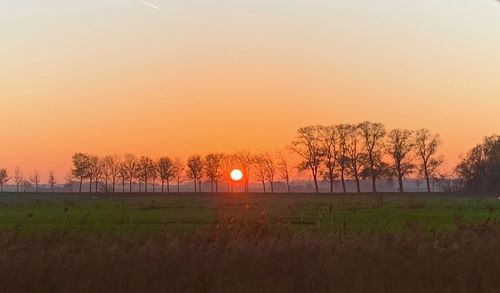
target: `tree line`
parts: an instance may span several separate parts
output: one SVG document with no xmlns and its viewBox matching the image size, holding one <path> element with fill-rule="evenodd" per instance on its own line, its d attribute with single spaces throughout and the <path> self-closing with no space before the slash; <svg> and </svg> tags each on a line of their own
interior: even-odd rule
<svg viewBox="0 0 500 293">
<path fill-rule="evenodd" d="M 285 184 L 288 193 L 291 189 L 290 184 L 294 171 L 309 173 L 314 184 L 315 192 L 319 192 L 319 181 L 329 182 L 330 193 L 334 191 L 334 183 L 341 183 L 343 193 L 348 191 L 345 183 L 349 180 L 355 183 L 357 193 L 361 191 L 361 180 L 370 180 L 372 192 L 377 192 L 377 180 L 382 179 L 397 179 L 399 192 L 404 192 L 404 179 L 412 175 L 425 180 L 427 192 L 431 192 L 431 181 L 441 176 L 439 169 L 443 162 L 443 157 L 438 155 L 439 148 L 442 143 L 439 134 L 433 133 L 427 129 L 411 130 L 398 128 L 387 131 L 383 124 L 366 121 L 357 124 L 317 125 L 303 127 L 297 130 L 296 137 L 287 148 L 290 153 L 295 153 L 300 159 L 299 165 L 291 165 L 285 153 L 261 153 L 239 152 L 233 154 L 211 153 L 204 156 L 196 154 L 189 156 L 185 162 L 181 159 L 164 156 L 156 160 L 146 156 L 127 154 L 122 157 L 117 155 L 98 156 L 93 154 L 77 153 L 72 156 L 73 167 L 64 180 L 72 188 L 75 179 L 78 184 L 78 191 L 82 192 L 84 181 L 88 183 L 88 192 L 98 192 L 100 184 L 103 192 L 132 191 L 132 187 L 138 183 L 140 192 L 156 191 L 157 186 L 163 192 L 170 192 L 172 183 L 180 192 L 180 187 L 186 180 L 190 181 L 195 192 L 202 192 L 202 182 L 209 182 L 211 192 L 219 192 L 223 182 L 227 192 L 232 192 L 234 183 L 229 176 L 231 169 L 238 168 L 244 173 L 243 182 L 244 191 L 248 193 L 250 178 L 261 184 L 263 192 L 275 192 L 275 183 L 279 181 Z M 462 187 L 470 191 L 497 189 L 499 180 L 500 140 L 498 136 L 492 136 L 469 152 L 467 156 L 457 167 L 455 171 Z M 16 168 L 13 179 L 18 190 L 33 187 L 38 191 L 40 176 L 36 169 L 32 176 L 25 180 L 20 169 Z M 0 189 L 11 179 L 6 169 L 0 169 Z M 48 183 L 53 191 L 56 179 L 53 171 L 49 171 Z"/>
</svg>

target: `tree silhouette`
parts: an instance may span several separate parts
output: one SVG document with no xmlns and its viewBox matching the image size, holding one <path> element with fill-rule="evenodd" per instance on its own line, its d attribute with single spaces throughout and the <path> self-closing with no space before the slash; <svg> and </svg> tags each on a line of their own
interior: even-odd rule
<svg viewBox="0 0 500 293">
<path fill-rule="evenodd" d="M 14 180 L 16 184 L 16 192 L 19 192 L 19 188 L 21 185 L 24 179 L 22 170 L 18 167 L 16 167 L 14 173 Z"/>
<path fill-rule="evenodd" d="M 201 192 L 201 181 L 203 169 L 203 161 L 201 156 L 199 155 L 193 155 L 188 158 L 187 164 L 188 168 L 188 173 L 187 171 L 188 178 L 192 179 L 194 184 L 194 192 L 197 192 L 197 184 L 198 182 L 200 188 L 198 192 Z"/>
<path fill-rule="evenodd" d="M 425 178 L 428 192 L 431 192 L 430 179 L 437 176 L 436 172 L 440 165 L 442 165 L 443 161 L 441 158 L 436 158 L 435 156 L 441 141 L 439 134 L 433 134 L 427 129 L 421 129 L 416 132 L 415 137 L 415 149 L 417 154 L 421 161 L 419 165 L 419 173 Z"/>
<path fill-rule="evenodd" d="M 321 142 L 322 132 L 323 126 L 307 126 L 297 130 L 297 135 L 295 139 L 291 145 L 291 149 L 302 158 L 302 161 L 298 168 L 301 170 L 309 169 L 313 178 L 315 187 L 315 192 L 319 194 L 318 177 L 317 179 L 320 166 L 323 156 L 323 151 Z"/>
<path fill-rule="evenodd" d="M 54 170 L 49 170 L 48 181 L 48 183 L 51 188 L 51 192 L 53 193 L 54 191 L 54 187 L 57 182 L 56 181 L 55 173 Z"/>
<path fill-rule="evenodd" d="M 81 194 L 82 190 L 83 180 L 88 177 L 88 171 L 90 163 L 89 156 L 85 154 L 81 153 L 75 153 L 72 158 L 73 164 L 73 168 L 72 170 L 73 176 L 79 179 L 79 191 Z"/>
<path fill-rule="evenodd" d="M 182 160 L 183 159 L 177 158 L 174 161 L 173 171 L 176 182 L 177 187 L 177 191 L 179 194 L 180 190 L 180 186 L 183 181 L 184 183 L 185 177 L 185 166 Z"/>
<path fill-rule="evenodd" d="M 355 180 L 356 184 L 356 189 L 359 194 L 361 192 L 360 185 L 360 175 L 361 169 L 363 165 L 364 155 L 364 146 L 361 141 L 361 131 L 358 125 L 350 125 L 347 138 L 347 143 L 348 165 L 351 173 Z"/>
<path fill-rule="evenodd" d="M 403 180 L 405 176 L 412 173 L 415 167 L 410 156 L 411 151 L 414 149 L 414 145 L 412 139 L 413 132 L 409 130 L 403 129 L 394 129 L 389 133 L 387 142 L 386 146 L 387 152 L 393 160 L 392 168 L 396 175 L 398 179 L 399 189 L 400 192 L 404 192 Z"/>
<path fill-rule="evenodd" d="M 340 177 L 342 185 L 343 191 L 346 194 L 345 174 L 347 169 L 349 165 L 348 148 L 348 138 L 350 129 L 350 125 L 346 124 L 341 124 L 336 126 L 337 140 L 337 145 L 336 160 L 339 166 Z"/>
<path fill-rule="evenodd" d="M 7 169 L 3 168 L 1 169 L 0 170 L 0 192 L 3 192 L 3 187 L 10 179 Z"/>
<path fill-rule="evenodd" d="M 222 176 L 223 161 L 224 155 L 219 153 L 212 153 L 205 156 L 205 173 L 208 179 L 210 180 L 211 184 L 211 191 L 214 192 L 214 185 L 215 187 L 215 192 L 218 193 L 218 184 Z"/>
<path fill-rule="evenodd" d="M 380 123 L 374 123 L 366 121 L 359 124 L 359 128 L 363 139 L 364 147 L 366 154 L 366 164 L 365 171 L 372 180 L 372 191 L 377 192 L 376 180 L 380 175 L 384 173 L 384 163 L 382 162 L 383 150 L 383 140 L 386 134 L 386 131 L 384 125 Z"/>
<path fill-rule="evenodd" d="M 132 192 L 132 183 L 137 174 L 138 170 L 138 160 L 136 156 L 132 154 L 126 154 L 123 163 L 121 167 L 123 168 L 122 173 L 123 171 L 122 175 L 126 175 L 126 176 L 129 181 L 129 192 Z M 123 180 L 127 180 L 125 179 L 122 177 Z"/>
<path fill-rule="evenodd" d="M 33 174 L 30 178 L 30 181 L 35 185 L 35 189 L 37 193 L 39 191 L 40 175 L 38 171 L 38 170 L 35 169 Z"/>
<path fill-rule="evenodd" d="M 174 161 L 168 157 L 163 157 L 158 160 L 158 166 L 159 176 L 162 184 L 161 189 L 162 194 L 164 191 L 164 187 L 166 181 L 167 184 L 167 192 L 170 193 L 170 181 L 174 179 L 175 177 L 175 168 Z"/>
<path fill-rule="evenodd" d="M 290 185 L 291 169 L 288 162 L 286 157 L 282 154 L 278 154 L 277 157 L 277 167 L 278 171 L 280 174 L 281 179 L 285 180 L 287 188 L 287 193 L 291 193 Z"/>
</svg>

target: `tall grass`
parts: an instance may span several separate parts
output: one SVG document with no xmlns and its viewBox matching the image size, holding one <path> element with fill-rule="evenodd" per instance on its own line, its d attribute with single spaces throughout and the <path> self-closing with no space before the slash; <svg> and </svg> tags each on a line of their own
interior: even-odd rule
<svg viewBox="0 0 500 293">
<path fill-rule="evenodd" d="M 167 235 L 157 232 L 123 235 L 84 235 L 61 231 L 49 234 L 21 234 L 7 232 L 0 235 L 0 292 L 441 292 L 500 292 L 500 223 L 487 221 L 480 224 L 464 226 L 453 232 L 423 232 L 411 225 L 398 234 L 337 232 L 329 235 L 313 233 L 289 233 L 284 225 L 270 224 L 264 211 L 258 217 L 219 215 L 212 228 L 189 235 Z"/>
</svg>

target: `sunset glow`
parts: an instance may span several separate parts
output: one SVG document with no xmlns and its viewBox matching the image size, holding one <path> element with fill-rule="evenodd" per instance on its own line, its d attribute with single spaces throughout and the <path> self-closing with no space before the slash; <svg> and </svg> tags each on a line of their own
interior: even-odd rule
<svg viewBox="0 0 500 293">
<path fill-rule="evenodd" d="M 500 93 L 497 78 L 500 74 L 500 6 L 498 1 L 435 1 L 366 0 L 352 1 L 271 0 L 211 1 L 130 1 L 116 0 L 58 1 L 57 5 L 38 0 L 0 1 L 0 27 L 4 28 L 0 42 L 0 90 L 2 135 L 0 158 L 1 166 L 12 170 L 17 166 L 28 172 L 38 168 L 45 178 L 49 169 L 54 169 L 60 179 L 69 170 L 73 153 L 79 151 L 100 155 L 134 153 L 148 155 L 155 158 L 165 155 L 184 158 L 195 152 L 275 151 L 285 149 L 301 125 L 355 123 L 366 120 L 383 122 L 388 129 L 399 127 L 411 129 L 428 128 L 440 134 L 444 143 L 441 150 L 447 169 L 452 169 L 464 153 L 484 137 L 499 131 Z"/>
</svg>

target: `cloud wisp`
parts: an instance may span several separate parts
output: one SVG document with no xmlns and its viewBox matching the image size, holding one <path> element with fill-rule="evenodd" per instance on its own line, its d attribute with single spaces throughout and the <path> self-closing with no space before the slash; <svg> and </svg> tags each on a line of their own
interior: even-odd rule
<svg viewBox="0 0 500 293">
<path fill-rule="evenodd" d="M 153 4 L 143 0 L 136 0 L 139 2 L 143 3 L 143 4 L 148 6 L 154 9 L 160 10 L 161 8 Z"/>
</svg>

